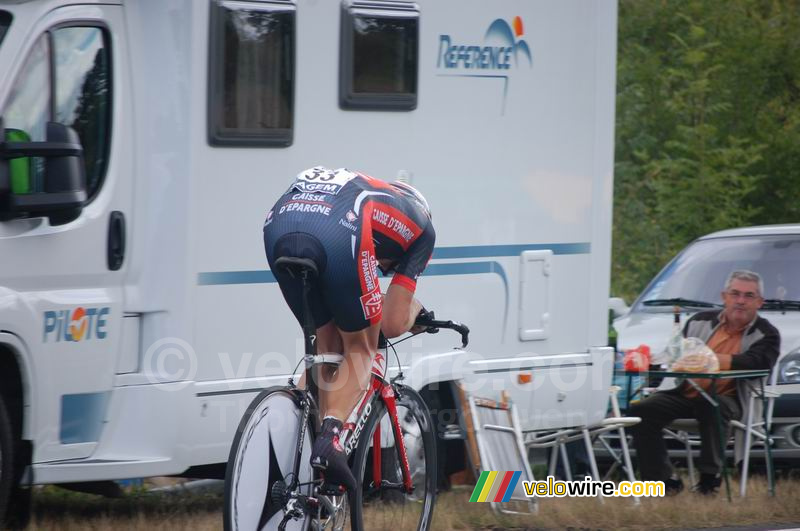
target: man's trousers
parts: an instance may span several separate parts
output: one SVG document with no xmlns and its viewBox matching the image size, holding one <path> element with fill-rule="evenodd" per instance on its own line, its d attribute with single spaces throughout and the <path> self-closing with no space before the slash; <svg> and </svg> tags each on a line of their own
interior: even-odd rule
<svg viewBox="0 0 800 531">
<path fill-rule="evenodd" d="M 701 443 L 700 458 L 697 462 L 697 467 L 701 474 L 716 474 L 720 472 L 724 456 L 720 452 L 714 408 L 703 396 L 687 398 L 677 389 L 657 393 L 629 407 L 627 416 L 640 417 L 643 421 L 629 429 L 633 436 L 642 480 L 663 481 L 673 476 L 674 470 L 669 459 L 662 429 L 676 419 L 683 418 L 694 418 L 698 420 Z M 740 419 L 742 412 L 738 399 L 734 396 L 718 396 L 724 434 L 727 438 L 729 419 Z"/>
</svg>

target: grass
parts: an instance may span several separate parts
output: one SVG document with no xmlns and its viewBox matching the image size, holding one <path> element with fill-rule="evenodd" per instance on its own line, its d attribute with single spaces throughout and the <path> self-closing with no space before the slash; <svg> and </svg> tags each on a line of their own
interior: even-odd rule
<svg viewBox="0 0 800 531">
<path fill-rule="evenodd" d="M 592 529 L 677 529 L 800 522 L 800 481 L 779 481 L 775 498 L 768 496 L 766 482 L 763 478 L 752 478 L 748 485 L 748 496 L 744 501 L 735 496 L 730 504 L 724 495 L 707 497 L 684 491 L 680 495 L 668 498 L 642 499 L 638 508 L 630 498 L 606 498 L 602 504 L 595 498 L 561 498 L 540 500 L 538 515 L 521 517 L 495 514 L 488 510 L 488 504 L 463 503 L 472 491 L 445 496 L 437 506 L 434 529 L 557 529 L 569 528 Z M 738 483 L 734 481 L 732 486 L 738 493 Z"/>
<path fill-rule="evenodd" d="M 729 503 L 724 496 L 704 497 L 688 492 L 670 498 L 644 499 L 638 508 L 630 499 L 606 499 L 604 504 L 592 498 L 541 499 L 538 515 L 520 516 L 498 515 L 491 510 L 489 504 L 467 503 L 472 489 L 457 489 L 440 495 L 437 502 L 433 529 L 440 530 L 562 529 L 567 528 L 596 529 L 675 529 L 800 522 L 800 480 L 786 479 L 778 481 L 776 498 L 769 497 L 764 477 L 755 477 L 750 480 L 748 497 L 742 501 L 734 495 L 734 503 Z M 34 495 L 34 515 L 30 530 L 57 530 L 74 531 L 116 529 L 143 531 L 190 530 L 216 530 L 222 527 L 222 500 L 219 493 L 168 495 L 134 491 L 119 499 L 107 499 L 97 496 L 73 493 L 53 487 L 38 488 Z M 389 522 L 371 528 L 399 531 L 377 508 L 372 522 Z M 732 487 L 738 493 L 738 485 L 734 480 Z"/>
</svg>

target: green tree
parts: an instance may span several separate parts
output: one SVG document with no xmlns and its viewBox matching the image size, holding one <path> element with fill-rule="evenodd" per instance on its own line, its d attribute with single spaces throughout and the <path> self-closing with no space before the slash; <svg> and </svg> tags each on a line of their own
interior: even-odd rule
<svg viewBox="0 0 800 531">
<path fill-rule="evenodd" d="M 692 0 L 649 1 L 621 0 L 619 26 L 614 241 L 612 291 L 629 299 L 681 248 L 696 237 L 715 230 L 758 223 L 797 221 L 800 206 L 795 199 L 800 191 L 800 116 L 798 76 L 800 61 L 800 6 L 797 1 L 736 0 L 716 2 Z"/>
</svg>

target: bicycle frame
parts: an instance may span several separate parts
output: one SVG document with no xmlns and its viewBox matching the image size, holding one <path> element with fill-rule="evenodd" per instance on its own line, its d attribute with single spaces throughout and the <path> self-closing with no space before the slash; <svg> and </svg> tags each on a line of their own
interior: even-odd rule
<svg viewBox="0 0 800 531">
<path fill-rule="evenodd" d="M 348 457 L 357 447 L 362 435 L 362 430 L 374 408 L 375 400 L 380 400 L 384 403 L 391 422 L 394 438 L 400 458 L 402 477 L 402 490 L 409 495 L 414 491 L 407 454 L 401 428 L 397 414 L 396 393 L 391 383 L 385 380 L 384 375 L 386 369 L 385 356 L 379 352 L 374 357 L 371 372 L 371 377 L 369 386 L 344 424 L 340 440 Z M 294 466 L 294 476 L 290 491 L 296 490 L 302 449 L 307 424 L 312 412 L 316 413 L 318 399 L 319 387 L 312 376 L 315 365 L 312 355 L 310 360 L 306 360 L 306 374 L 307 390 L 301 390 L 303 410 L 302 419 L 298 432 L 297 449 Z M 381 467 L 381 432 L 380 425 L 373 435 L 373 483 L 377 487 L 382 486 Z"/>
<path fill-rule="evenodd" d="M 403 479 L 403 490 L 409 494 L 414 490 L 401 427 L 397 417 L 396 396 L 391 383 L 385 380 L 386 366 L 386 357 L 378 351 L 373 359 L 370 375 L 370 384 L 344 425 L 340 440 L 348 456 L 356 449 L 361 436 L 361 432 L 372 411 L 375 400 L 382 400 L 390 417 L 396 445 L 399 454 Z M 302 450 L 308 422 L 313 413 L 315 420 L 315 427 L 319 425 L 318 405 L 319 399 L 319 387 L 314 377 L 315 357 L 317 353 L 315 325 L 308 301 L 308 296 L 312 288 L 308 271 L 304 270 L 300 275 L 303 287 L 303 321 L 302 326 L 305 343 L 305 361 L 306 390 L 300 390 L 301 395 L 302 415 L 298 432 L 292 479 L 288 491 L 296 492 L 299 485 L 299 473 L 302 456 Z M 376 487 L 382 486 L 380 446 L 380 425 L 373 436 L 373 480 Z M 290 379 L 290 387 L 294 385 Z"/>
<path fill-rule="evenodd" d="M 379 351 L 373 361 L 370 386 L 364 394 L 357 408 L 352 412 L 344 426 L 343 438 L 343 445 L 348 456 L 357 448 L 364 426 L 372 411 L 375 400 L 380 400 L 384 403 L 391 422 L 394 437 L 399 455 L 405 493 L 409 494 L 413 491 L 413 487 L 408 459 L 401 428 L 397 415 L 396 394 L 391 384 L 384 379 L 386 366 L 384 357 Z M 381 486 L 381 431 L 379 425 L 373 436 L 373 481 L 376 487 Z"/>
</svg>

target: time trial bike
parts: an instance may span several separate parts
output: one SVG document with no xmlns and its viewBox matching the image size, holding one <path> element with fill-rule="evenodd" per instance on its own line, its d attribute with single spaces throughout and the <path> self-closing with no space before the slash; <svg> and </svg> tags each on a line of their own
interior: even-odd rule
<svg viewBox="0 0 800 531">
<path fill-rule="evenodd" d="M 303 332 L 305 340 L 305 389 L 298 388 L 291 376 L 287 385 L 268 388 L 255 397 L 240 421 L 230 452 L 225 479 L 224 526 L 226 530 L 345 529 L 349 515 L 351 529 L 410 529 L 425 530 L 431 527 L 437 486 L 436 435 L 429 410 L 418 392 L 403 383 L 403 374 L 398 361 L 398 374 L 390 379 L 387 374 L 387 355 L 393 343 L 385 342 L 373 361 L 369 385 L 344 425 L 340 438 L 358 485 L 354 493 L 326 484 L 321 473 L 309 463 L 311 448 L 320 428 L 318 373 L 322 365 L 337 367 L 344 357 L 337 354 L 317 354 L 315 338 L 316 330 L 308 301 L 317 275 L 317 265 L 311 260 L 294 257 L 281 257 L 275 264 L 303 283 Z M 423 311 L 415 322 L 430 333 L 449 328 L 461 333 L 462 349 L 468 344 L 469 329 L 460 323 L 436 320 L 432 312 Z"/>
</svg>

